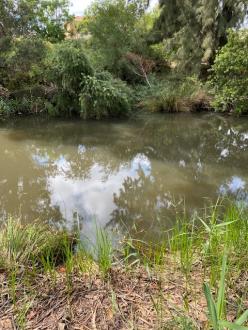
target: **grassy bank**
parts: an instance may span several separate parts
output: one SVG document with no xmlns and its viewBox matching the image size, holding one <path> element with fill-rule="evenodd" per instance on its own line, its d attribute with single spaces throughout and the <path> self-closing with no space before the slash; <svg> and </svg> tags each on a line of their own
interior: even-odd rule
<svg viewBox="0 0 248 330">
<path fill-rule="evenodd" d="M 115 251 L 106 232 L 102 230 L 97 229 L 97 243 L 93 250 L 94 257 L 84 249 L 77 236 L 55 230 L 36 223 L 29 225 L 22 225 L 19 221 L 11 219 L 2 227 L 0 235 L 0 300 L 0 328 L 37 329 L 213 329 L 245 329 L 245 324 L 248 305 L 247 281 L 248 275 L 248 214 L 247 209 L 233 205 L 223 206 L 218 204 L 205 209 L 201 216 L 196 215 L 191 218 L 180 219 L 170 232 L 164 234 L 164 239 L 156 245 L 128 238 L 123 241 L 121 250 Z"/>
</svg>

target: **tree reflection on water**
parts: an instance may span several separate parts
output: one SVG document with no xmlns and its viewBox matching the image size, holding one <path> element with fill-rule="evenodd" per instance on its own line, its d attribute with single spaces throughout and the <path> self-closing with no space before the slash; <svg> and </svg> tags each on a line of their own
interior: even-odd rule
<svg viewBox="0 0 248 330">
<path fill-rule="evenodd" d="M 0 129 L 0 211 L 2 215 L 13 214 L 20 214 L 25 221 L 32 221 L 37 218 L 71 228 L 78 227 L 85 235 L 93 230 L 95 222 L 104 227 L 112 228 L 117 227 L 124 231 L 132 231 L 144 237 L 157 237 L 162 231 L 171 227 L 178 212 L 193 212 L 204 207 L 207 198 L 214 201 L 220 194 L 248 202 L 247 176 L 248 146 L 248 124 L 246 120 L 206 114 L 197 116 L 191 115 L 171 115 L 165 116 L 155 115 L 143 116 L 132 120 L 120 122 L 109 122 L 53 121 L 27 119 L 4 125 Z"/>
</svg>

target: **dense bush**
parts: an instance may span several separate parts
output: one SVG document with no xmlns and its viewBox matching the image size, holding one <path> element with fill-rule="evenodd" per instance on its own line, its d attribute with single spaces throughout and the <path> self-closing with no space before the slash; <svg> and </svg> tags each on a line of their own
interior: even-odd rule
<svg viewBox="0 0 248 330">
<path fill-rule="evenodd" d="M 229 34 L 228 43 L 221 49 L 215 60 L 215 62 L 212 68 L 212 75 L 211 84 L 213 88 L 215 97 L 213 105 L 217 110 L 226 111 L 233 111 L 239 114 L 248 113 L 248 30 L 242 30 L 238 32 L 230 30 Z"/>
<path fill-rule="evenodd" d="M 11 112 L 11 108 L 8 102 L 8 101 L 1 97 L 0 98 L 0 116 L 4 115 L 5 116 L 10 114 Z"/>
<path fill-rule="evenodd" d="M 46 55 L 47 48 L 46 45 L 42 39 L 33 36 L 31 37 L 24 37 L 13 39 L 11 42 L 8 38 L 2 41 L 4 48 L 0 56 L 1 58 L 1 83 L 7 88 L 11 91 L 14 91 L 24 87 L 25 86 L 31 86 L 38 83 L 43 79 L 42 75 L 44 74 L 44 66 L 43 61 Z"/>
<path fill-rule="evenodd" d="M 102 73 L 97 75 L 91 76 L 84 76 L 82 82 L 82 91 L 80 96 L 81 104 L 81 114 L 83 118 L 93 118 L 98 119 L 106 117 L 116 117 L 123 116 L 127 115 L 130 109 L 130 91 L 126 84 L 120 80 L 112 78 L 111 75 Z"/>
<path fill-rule="evenodd" d="M 48 59 L 48 80 L 57 87 L 57 92 L 54 100 L 56 111 L 69 112 L 78 112 L 80 108 L 79 95 L 81 91 L 81 83 L 83 75 L 93 75 L 93 70 L 85 54 L 80 41 L 72 40 L 68 40 L 54 46 Z"/>
<path fill-rule="evenodd" d="M 0 117 L 7 117 L 13 115 L 21 115 L 36 114 L 40 113 L 45 112 L 49 113 L 49 108 L 50 102 L 44 98 L 43 97 L 23 96 L 23 97 L 8 99 L 0 97 Z"/>
</svg>

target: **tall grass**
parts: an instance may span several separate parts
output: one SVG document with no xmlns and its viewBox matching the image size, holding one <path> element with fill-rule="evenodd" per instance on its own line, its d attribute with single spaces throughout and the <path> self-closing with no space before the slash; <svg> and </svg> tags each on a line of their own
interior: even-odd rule
<svg viewBox="0 0 248 330">
<path fill-rule="evenodd" d="M 217 203 L 204 211 L 202 215 L 198 214 L 190 219 L 179 219 L 176 226 L 172 231 L 172 235 L 170 241 L 170 249 L 172 253 L 177 252 L 180 254 L 180 260 L 182 268 L 186 271 L 190 270 L 190 266 L 195 258 L 200 258 L 206 268 L 212 267 L 213 279 L 212 284 L 215 282 L 214 273 L 219 274 L 215 271 L 221 266 L 222 256 L 221 251 L 226 247 L 230 252 L 230 267 L 234 266 L 238 269 L 245 269 L 248 265 L 248 257 L 247 253 L 248 243 L 248 212 L 246 208 L 232 203 L 225 204 L 221 203 Z"/>
<path fill-rule="evenodd" d="M 103 229 L 97 226 L 96 227 L 96 244 L 95 248 L 96 250 L 97 260 L 99 267 L 100 270 L 104 276 L 105 277 L 111 269 L 113 257 L 113 249 L 111 240 L 107 232 Z"/>
<path fill-rule="evenodd" d="M 152 244 L 129 238 L 123 245 L 124 260 L 129 263 L 135 264 L 139 262 L 155 265 L 163 264 L 166 254 L 171 253 L 179 256 L 182 271 L 186 274 L 190 273 L 193 264 L 196 259 L 200 259 L 205 267 L 217 273 L 222 261 L 220 252 L 226 247 L 230 255 L 229 263 L 232 270 L 235 265 L 236 271 L 248 268 L 248 213 L 246 209 L 234 204 L 224 205 L 220 203 L 209 208 L 201 215 L 194 215 L 190 220 L 186 217 L 178 220 L 169 237 L 165 236 L 158 244 Z M 58 232 L 44 225 L 37 223 L 22 225 L 20 221 L 10 218 L 0 229 L 0 268 L 16 268 L 20 265 L 26 265 L 32 269 L 36 267 L 48 271 L 60 264 L 64 264 L 70 274 L 73 270 L 74 264 L 79 257 L 84 260 L 93 258 L 81 248 L 77 236 L 62 232 Z M 114 254 L 114 250 L 109 235 L 104 229 L 96 228 L 96 234 L 95 255 L 101 271 L 106 274 L 112 266 Z M 211 284 L 216 283 L 214 276 Z M 79 245 L 76 249 L 75 244 Z"/>
<path fill-rule="evenodd" d="M 34 271 L 36 267 L 45 271 L 50 271 L 58 265 L 63 263 L 67 263 L 71 258 L 73 247 L 76 242 L 76 237 L 68 233 L 57 231 L 45 225 L 35 222 L 31 224 L 22 224 L 19 219 L 14 219 L 10 217 L 0 230 L 0 264 L 3 269 L 9 270 L 27 267 Z"/>
<path fill-rule="evenodd" d="M 147 94 L 143 96 L 139 104 L 139 106 L 149 111 L 154 112 L 186 112 L 193 111 L 210 110 L 210 97 L 204 85 L 195 77 L 168 77 L 168 79 L 163 81 L 157 82 L 152 85 Z"/>
<path fill-rule="evenodd" d="M 3 226 L 0 232 L 0 241 L 1 255 L 0 253 L 1 263 L 2 267 L 9 268 L 17 267 L 19 265 L 24 265 L 31 264 L 33 260 L 37 260 L 41 252 L 45 247 L 49 238 L 51 235 L 45 227 L 41 226 L 36 223 L 25 226 L 24 227 L 18 219 L 9 218 L 7 222 Z"/>
</svg>

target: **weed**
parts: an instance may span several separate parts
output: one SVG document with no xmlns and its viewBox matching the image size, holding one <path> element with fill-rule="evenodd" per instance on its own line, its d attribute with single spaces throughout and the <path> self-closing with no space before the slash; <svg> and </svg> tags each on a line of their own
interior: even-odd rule
<svg viewBox="0 0 248 330">
<path fill-rule="evenodd" d="M 222 319 L 225 317 L 225 303 L 226 305 L 225 296 L 225 278 L 227 266 L 227 254 L 225 253 L 223 257 L 221 274 L 217 298 L 217 301 L 215 302 L 212 295 L 211 290 L 208 284 L 204 283 L 204 293 L 207 301 L 208 311 L 208 316 L 211 324 L 214 330 L 224 330 L 225 328 L 229 329 L 244 330 L 248 330 L 248 327 L 242 326 L 248 319 L 248 310 L 245 311 L 236 321 L 232 323 Z"/>
<path fill-rule="evenodd" d="M 108 234 L 104 229 L 97 227 L 96 228 L 96 253 L 100 271 L 101 271 L 104 277 L 106 276 L 111 268 L 112 264 L 113 254 L 113 249 L 111 241 Z"/>
</svg>

